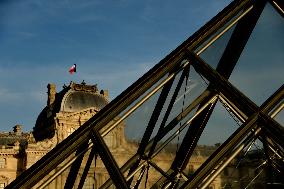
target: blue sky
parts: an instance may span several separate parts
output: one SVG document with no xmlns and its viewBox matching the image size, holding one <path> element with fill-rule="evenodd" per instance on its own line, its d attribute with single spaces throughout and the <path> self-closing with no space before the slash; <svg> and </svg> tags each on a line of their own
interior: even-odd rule
<svg viewBox="0 0 284 189">
<path fill-rule="evenodd" d="M 126 0 L 107 1 L 67 0 L 56 1 L 32 0 L 2 0 L 0 4 L 0 91 L 0 100 L 1 130 L 8 131 L 16 124 L 22 124 L 26 132 L 31 130 L 39 113 L 46 104 L 47 84 L 51 82 L 57 84 L 57 92 L 62 89 L 63 84 L 68 84 L 72 81 L 79 82 L 84 80 L 89 84 L 98 84 L 99 89 L 109 89 L 111 100 L 146 72 L 220 11 L 231 1 L 227 0 L 216 0 L 212 1 L 204 0 L 182 0 L 178 1 L 162 0 L 146 0 L 142 1 Z M 67 70 L 73 63 L 77 63 L 77 74 L 70 75 Z M 270 73 L 267 82 L 277 79 L 283 84 L 283 76 L 277 74 L 276 78 Z M 276 47 L 279 61 L 283 58 L 283 44 Z M 244 78 L 241 71 L 234 76 L 233 81 Z M 278 35 L 283 31 L 283 25 L 276 24 Z M 244 87 L 250 93 L 250 87 L 245 84 L 239 87 Z M 273 67 L 272 72 L 280 70 Z M 284 65 L 278 61 L 277 65 Z M 254 85 L 254 79 L 252 79 L 252 85 Z M 275 89 L 269 90 L 269 94 Z"/>
<path fill-rule="evenodd" d="M 160 0 L 154 1 L 150 0 L 142 1 L 123 0 L 111 1 L 64 0 L 60 1 L 26 0 L 2 0 L 0 4 L 0 38 L 1 42 L 0 49 L 0 102 L 1 130 L 9 131 L 16 124 L 22 124 L 25 130 L 31 130 L 34 125 L 37 116 L 46 103 L 46 87 L 49 82 L 56 83 L 58 92 L 64 84 L 69 84 L 71 80 L 77 82 L 84 80 L 91 84 L 97 83 L 100 89 L 109 89 L 110 95 L 112 99 L 175 48 L 225 6 L 229 1 L 191 1 L 185 0 L 177 2 Z M 74 63 L 78 64 L 78 73 L 71 76 L 68 72 L 68 68 Z"/>
</svg>

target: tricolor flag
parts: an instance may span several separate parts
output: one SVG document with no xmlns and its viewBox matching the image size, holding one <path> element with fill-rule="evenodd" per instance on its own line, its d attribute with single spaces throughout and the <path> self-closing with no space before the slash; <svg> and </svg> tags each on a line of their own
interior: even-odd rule
<svg viewBox="0 0 284 189">
<path fill-rule="evenodd" d="M 69 73 L 72 74 L 75 72 L 76 72 L 76 64 L 75 64 L 71 66 L 69 70 Z"/>
</svg>

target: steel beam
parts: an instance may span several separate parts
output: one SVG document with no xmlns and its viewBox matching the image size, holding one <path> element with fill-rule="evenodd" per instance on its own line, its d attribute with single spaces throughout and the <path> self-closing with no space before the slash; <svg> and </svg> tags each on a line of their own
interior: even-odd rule
<svg viewBox="0 0 284 189">
<path fill-rule="evenodd" d="M 5 188 L 14 188 L 18 189 L 23 188 L 30 188 L 45 177 L 50 172 L 56 168 L 63 161 L 74 153 L 81 144 L 89 140 L 90 133 L 93 128 L 100 129 L 106 125 L 124 110 L 133 102 L 164 76 L 172 70 L 180 65 L 180 63 L 184 58 L 184 53 L 186 49 L 192 50 L 196 48 L 217 30 L 224 25 L 241 10 L 252 5 L 255 1 L 251 0 L 239 0 L 232 3 L 214 18 L 171 53 L 157 64 L 157 65 L 143 76 L 120 95 L 103 109 L 66 139 L 59 144 L 44 157 L 36 163 L 28 170 L 23 174 L 22 174 L 8 186 Z"/>
<path fill-rule="evenodd" d="M 217 169 L 216 168 L 212 174 L 208 174 L 205 180 L 201 185 L 200 189 L 205 189 L 220 173 L 240 152 L 253 141 L 255 140 L 260 133 L 261 129 L 259 126 L 258 128 L 249 135 L 239 146 L 234 149 L 229 156 L 230 157 L 224 157 L 225 159 L 225 161 L 220 161 L 222 162 L 218 164 L 220 165 Z M 187 188 L 190 188 L 190 186 L 187 186 Z"/>
<path fill-rule="evenodd" d="M 229 78 L 243 51 L 244 47 L 245 47 L 258 20 L 263 10 L 266 3 L 266 1 L 264 0 L 258 0 L 253 6 L 252 10 L 248 13 L 237 23 L 235 28 L 221 57 L 217 67 L 216 70 L 218 72 L 225 78 L 227 79 Z"/>
<path fill-rule="evenodd" d="M 87 148 L 88 148 L 88 143 L 83 143 L 78 149 L 75 155 L 76 156 L 78 156 L 78 157 L 72 165 L 69 172 L 68 176 L 65 183 L 64 189 L 72 189 L 74 185 L 79 171 L 82 163 L 83 158 Z M 78 154 L 82 154 L 80 153 L 84 152 L 84 154 L 79 156 L 78 155 Z"/>
<path fill-rule="evenodd" d="M 228 79 L 230 76 L 244 48 L 250 36 L 263 9 L 266 2 L 261 0 L 261 3 L 256 3 L 251 11 L 243 18 L 238 22 L 225 50 L 216 69 L 216 71 L 220 73 L 224 78 Z M 175 170 L 174 176 L 185 168 L 195 148 L 199 138 L 211 114 L 214 107 L 214 105 L 211 110 L 204 113 L 204 115 L 199 117 L 199 120 L 197 120 L 192 123 L 193 125 L 186 135 L 183 141 L 174 161 L 171 168 Z M 193 130 L 195 124 L 197 128 Z M 209 84 L 209 90 L 211 87 Z"/>
<path fill-rule="evenodd" d="M 188 114 L 195 108 L 196 108 L 203 99 L 209 96 L 211 92 L 207 91 L 204 91 L 201 95 L 194 100 L 187 108 L 173 119 L 164 129 L 159 136 L 156 135 L 147 145 L 145 152 L 148 152 L 150 149 L 154 140 L 158 140 L 159 141 L 169 132 Z M 140 155 L 136 153 L 133 157 L 128 160 L 121 168 L 121 170 L 123 173 L 127 171 L 137 160 L 140 156 Z M 202 108 L 197 111 L 195 116 L 194 116 L 189 120 L 180 128 L 181 130 L 185 128 L 195 117 L 197 115 L 202 112 L 204 108 L 205 108 L 211 103 L 216 100 L 216 96 L 213 98 L 209 100 L 207 104 L 205 104 L 203 108 Z M 151 157 L 152 158 L 167 144 L 175 137 L 180 133 L 174 133 L 172 137 L 171 137 L 162 144 L 159 148 L 155 149 L 155 151 Z M 111 184 L 111 180 L 109 180 L 100 188 L 104 189 L 110 186 Z M 142 165 L 141 163 L 140 166 Z"/>
<path fill-rule="evenodd" d="M 224 157 L 228 156 L 228 154 L 232 153 L 234 148 L 242 141 L 251 130 L 256 128 L 256 123 L 258 118 L 257 114 L 252 115 L 243 126 L 238 128 L 214 153 L 199 167 L 193 175 L 191 179 L 186 182 L 185 183 L 181 188 L 187 187 L 188 188 L 196 188 L 218 164 Z"/>
<path fill-rule="evenodd" d="M 260 1 L 260 3 L 256 3 L 253 7 L 251 11 L 246 14 L 246 16 L 239 20 L 222 56 L 216 69 L 216 71 L 220 73 L 224 78 L 228 79 L 230 76 L 244 48 L 248 40 L 265 5 L 266 1 Z M 198 140 L 211 114 L 214 107 L 209 111 L 203 114 L 205 115 L 199 117 L 199 120 L 194 121 L 193 123 L 197 128 L 193 131 L 194 126 L 190 127 L 192 129 L 188 131 L 184 139 L 173 163 L 171 168 L 175 170 L 175 174 L 184 169 L 196 146 Z M 209 90 L 211 87 L 209 84 Z"/>
<path fill-rule="evenodd" d="M 90 152 L 88 159 L 84 168 L 84 170 L 80 179 L 80 181 L 77 189 L 82 189 L 84 185 L 85 181 L 85 179 L 86 179 L 91 165 L 96 153 L 96 151 L 95 147 L 93 147 Z"/>
<path fill-rule="evenodd" d="M 284 4 L 282 0 L 269 0 L 272 5 L 273 7 L 274 5 L 274 7 L 281 16 L 284 17 Z"/>
<path fill-rule="evenodd" d="M 70 155 L 75 152 L 78 146 L 88 139 L 90 129 L 96 125 L 96 127 L 101 128 L 105 126 L 108 122 L 112 120 L 121 112 L 153 85 L 162 77 L 175 67 L 178 66 L 184 55 L 184 49 L 190 48 L 193 49 L 203 40 L 212 34 L 219 27 L 225 24 L 227 20 L 236 14 L 240 10 L 252 2 L 249 0 L 239 1 L 235 1 L 221 12 L 207 24 L 183 43 L 147 73 L 127 89 L 101 111 L 88 121 L 65 140 L 52 150 L 44 157 L 35 164 L 29 170 L 22 174 L 8 186 L 5 188 L 14 188 L 18 189 L 23 188 L 30 188 L 38 182 L 43 179 L 45 175 L 55 168 Z"/>
<path fill-rule="evenodd" d="M 164 86 L 159 97 L 155 107 L 151 116 L 148 124 L 145 131 L 140 144 L 138 148 L 137 152 L 140 156 L 142 159 L 145 155 L 145 151 L 148 143 L 153 132 L 159 117 L 162 109 L 167 98 L 170 90 L 172 86 L 173 82 L 175 78 L 173 78 Z M 129 172 L 133 172 L 139 165 L 141 159 L 139 158 L 135 164 L 132 165 L 129 171 Z M 132 181 L 132 179 L 131 178 L 128 182 L 129 187 L 130 186 Z"/>
<path fill-rule="evenodd" d="M 91 138 L 93 142 L 96 146 L 96 148 L 108 172 L 116 187 L 116 188 L 121 189 L 127 189 L 128 187 L 126 181 L 117 164 L 111 153 L 108 148 L 100 134 L 97 130 L 94 130 L 93 129 Z"/>
<path fill-rule="evenodd" d="M 259 111 L 258 107 L 246 97 L 236 89 L 221 76 L 218 73 L 203 62 L 197 57 L 191 53 L 190 52 L 190 56 L 194 56 L 192 58 L 193 61 L 194 59 L 198 62 L 193 62 L 192 65 L 201 73 L 217 88 L 215 89 L 221 91 L 229 99 L 240 109 L 248 115 L 252 114 Z M 275 101 L 274 104 L 271 100 L 266 103 L 265 103 L 264 107 L 269 106 L 275 105 Z M 282 95 L 278 95 L 278 99 L 283 97 Z M 209 159 L 211 164 L 212 160 L 210 159 Z M 199 175 L 198 178 L 202 178 Z M 265 118 L 268 119 L 272 119 L 270 118 Z"/>
<path fill-rule="evenodd" d="M 181 76 L 178 82 L 174 92 L 172 96 L 169 104 L 167 109 L 160 126 L 158 130 L 157 134 L 154 140 L 150 150 L 148 154 L 149 157 L 151 157 L 159 140 L 160 137 L 159 137 L 164 129 L 165 126 L 169 116 L 171 112 L 176 99 L 178 94 L 185 79 L 188 79 L 188 77 L 190 66 L 188 65 L 183 71 Z"/>
</svg>

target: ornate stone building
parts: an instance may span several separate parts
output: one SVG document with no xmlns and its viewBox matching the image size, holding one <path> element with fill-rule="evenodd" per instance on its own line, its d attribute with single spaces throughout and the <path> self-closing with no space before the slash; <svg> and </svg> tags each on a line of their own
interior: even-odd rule
<svg viewBox="0 0 284 189">
<path fill-rule="evenodd" d="M 22 172 L 27 169 L 38 160 L 85 122 L 94 115 L 109 102 L 108 91 L 104 90 L 99 91 L 96 85 L 87 85 L 84 83 L 78 84 L 72 83 L 68 86 L 64 86 L 60 92 L 56 92 L 56 86 L 53 84 L 48 84 L 48 94 L 47 105 L 38 116 L 35 126 L 32 132 L 26 133 L 22 133 L 20 124 L 15 126 L 13 132 L 3 133 L 3 131 L 0 135 L 0 189 L 4 188 L 8 184 L 13 180 Z M 122 122 L 119 126 L 112 131 L 104 138 L 112 153 L 120 166 L 124 164 L 137 150 L 137 143 L 127 139 L 124 133 L 125 123 Z M 85 189 L 96 188 L 104 183 L 109 177 L 107 172 L 100 159 L 97 159 L 95 166 L 91 167 L 84 186 Z M 190 173 L 198 168 L 216 147 L 199 146 L 197 151 L 195 152 L 195 156 L 191 159 L 186 171 Z M 169 167 L 176 152 L 168 148 L 157 155 L 153 161 L 166 171 Z M 45 188 L 56 189 L 64 188 L 64 182 L 69 174 L 63 173 L 52 182 Z M 154 182 L 158 179 L 159 175 L 154 172 L 154 170 L 150 170 L 151 177 L 148 180 L 150 184 Z M 210 188 L 221 188 L 221 182 L 219 177 L 211 184 Z M 74 184 L 79 185 L 79 180 Z M 94 177 L 94 172 L 95 170 L 96 176 Z M 86 157 L 83 161 L 87 161 Z"/>
</svg>

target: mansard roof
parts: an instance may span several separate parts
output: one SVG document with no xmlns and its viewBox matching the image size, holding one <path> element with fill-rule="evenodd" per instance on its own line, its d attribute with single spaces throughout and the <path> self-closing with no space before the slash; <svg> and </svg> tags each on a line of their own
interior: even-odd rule
<svg viewBox="0 0 284 189">
<path fill-rule="evenodd" d="M 18 142 L 21 144 L 19 145 L 26 145 L 29 137 L 31 135 L 28 133 L 22 133 L 18 134 L 14 132 L 0 132 L 0 146 L 14 146 L 15 143 Z"/>
<path fill-rule="evenodd" d="M 87 85 L 84 81 L 80 84 L 76 84 L 78 83 L 71 82 L 69 86 L 64 85 L 62 90 L 60 92 L 56 93 L 54 84 L 50 84 L 48 86 L 49 90 L 51 85 L 53 85 L 55 91 L 49 91 L 48 92 L 49 97 L 48 101 L 48 105 L 42 110 L 37 119 L 36 122 L 33 133 L 36 140 L 41 140 L 47 138 L 53 138 L 55 130 L 53 129 L 54 118 L 58 112 L 78 112 L 84 110 L 88 108 L 93 108 L 98 111 L 104 107 L 108 102 L 107 95 L 103 90 L 99 92 L 97 85 Z"/>
</svg>

